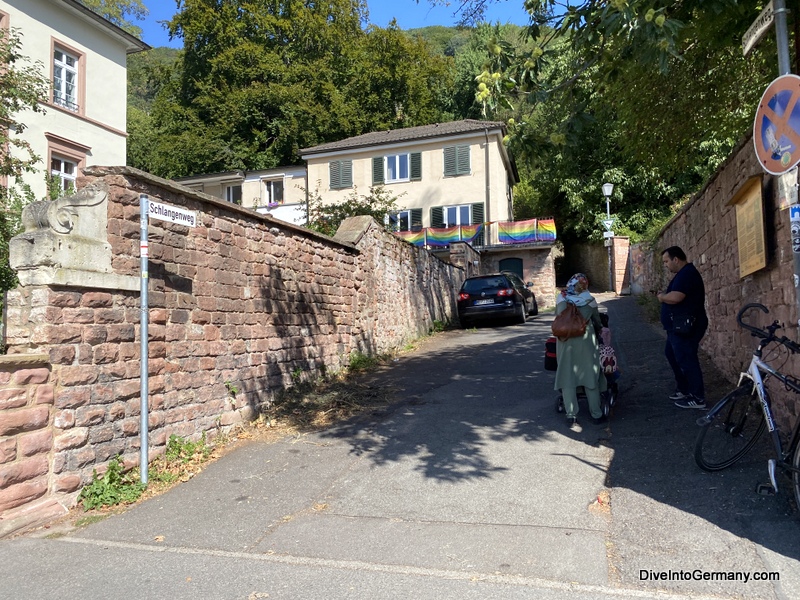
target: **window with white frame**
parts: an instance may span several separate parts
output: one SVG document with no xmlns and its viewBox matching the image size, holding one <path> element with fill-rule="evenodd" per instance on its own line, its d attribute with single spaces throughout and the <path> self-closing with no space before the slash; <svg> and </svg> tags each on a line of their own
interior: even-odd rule
<svg viewBox="0 0 800 600">
<path fill-rule="evenodd" d="M 406 210 L 401 210 L 403 211 L 392 212 L 387 215 L 388 223 L 390 231 L 410 231 L 410 211 Z"/>
<path fill-rule="evenodd" d="M 277 180 L 263 180 L 264 190 L 264 197 L 268 206 L 276 206 L 284 203 L 284 186 L 283 179 Z"/>
<path fill-rule="evenodd" d="M 79 110 L 78 97 L 78 68 L 79 58 L 73 54 L 69 53 L 58 47 L 55 47 L 53 58 L 53 102 L 58 105 L 76 112 Z"/>
<path fill-rule="evenodd" d="M 385 155 L 385 179 L 386 183 L 409 181 L 409 154 Z"/>
<path fill-rule="evenodd" d="M 444 227 L 449 227 L 459 225 L 468 225 L 472 224 L 471 215 L 471 205 L 460 205 L 458 206 L 451 206 L 443 207 L 443 213 Z"/>
<path fill-rule="evenodd" d="M 239 205 L 241 205 L 242 201 L 242 184 L 233 184 L 225 186 L 225 197 L 226 201 Z"/>
<path fill-rule="evenodd" d="M 60 177 L 60 188 L 65 191 L 74 190 L 77 174 L 77 169 L 78 165 L 73 161 L 55 154 L 51 155 L 51 167 L 50 172 L 53 177 Z"/>
<path fill-rule="evenodd" d="M 422 227 L 422 209 L 419 208 L 394 211 L 387 214 L 385 221 L 390 231 L 419 231 Z"/>
</svg>

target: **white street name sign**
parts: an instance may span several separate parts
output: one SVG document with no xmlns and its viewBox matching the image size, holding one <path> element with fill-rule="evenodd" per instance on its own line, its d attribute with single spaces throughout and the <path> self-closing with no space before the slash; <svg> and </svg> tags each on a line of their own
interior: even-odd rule
<svg viewBox="0 0 800 600">
<path fill-rule="evenodd" d="M 761 39 L 773 23 L 774 16 L 772 0 L 770 1 L 751 25 L 743 36 L 742 41 L 743 53 L 745 57 L 749 52 Z"/>
<path fill-rule="evenodd" d="M 197 223 L 197 215 L 196 211 L 192 211 L 170 205 L 149 201 L 148 215 L 152 218 L 170 222 L 191 227 L 195 227 Z"/>
</svg>

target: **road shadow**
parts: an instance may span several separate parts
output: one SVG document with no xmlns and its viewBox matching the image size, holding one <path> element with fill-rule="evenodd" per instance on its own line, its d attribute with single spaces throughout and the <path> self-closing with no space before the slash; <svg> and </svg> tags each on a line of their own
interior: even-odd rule
<svg viewBox="0 0 800 600">
<path fill-rule="evenodd" d="M 800 528 L 789 479 L 781 477 L 781 493 L 776 496 L 762 496 L 755 492 L 758 484 L 768 482 L 766 462 L 770 455 L 769 439 L 764 435 L 755 449 L 733 467 L 716 473 L 703 472 L 694 462 L 694 447 L 699 428 L 695 422 L 704 412 L 677 408 L 667 399 L 674 389 L 674 379 L 663 353 L 665 335 L 658 324 L 647 323 L 642 306 L 632 297 L 620 297 L 605 302 L 610 318 L 617 354 L 623 373 L 620 383 L 620 401 L 614 413 L 612 422 L 614 457 L 608 473 L 608 483 L 614 497 L 614 490 L 631 491 L 678 510 L 695 516 L 740 538 L 749 540 L 788 558 L 800 559 Z M 711 405 L 736 386 L 728 380 L 715 368 L 707 356 L 700 356 L 703 366 L 707 397 Z"/>
<path fill-rule="evenodd" d="M 553 389 L 554 374 L 544 370 L 545 341 L 550 334 L 551 316 L 531 318 L 526 324 L 483 323 L 479 328 L 446 331 L 427 342 L 424 349 L 360 380 L 367 385 L 392 387 L 396 390 L 397 402 L 379 412 L 357 418 L 321 433 L 321 437 L 347 441 L 353 454 L 365 458 L 378 467 L 413 459 L 416 470 L 428 478 L 449 481 L 487 479 L 510 468 L 493 460 L 494 442 L 509 440 L 529 442 L 567 438 L 596 447 L 607 445 L 607 433 L 601 426 L 587 425 L 582 433 L 567 430 L 564 415 L 555 411 L 557 394 Z M 583 416 L 588 419 L 588 408 L 582 406 Z M 576 460 L 587 460 L 576 455 Z"/>
</svg>

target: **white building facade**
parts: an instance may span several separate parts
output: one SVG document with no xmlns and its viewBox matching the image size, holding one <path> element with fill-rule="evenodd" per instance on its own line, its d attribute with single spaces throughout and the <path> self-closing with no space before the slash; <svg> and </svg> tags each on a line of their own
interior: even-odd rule
<svg viewBox="0 0 800 600">
<path fill-rule="evenodd" d="M 73 0 L 0 0 L 0 27 L 17 32 L 21 38 L 21 52 L 33 62 L 41 64 L 50 87 L 44 114 L 27 111 L 17 116 L 27 127 L 22 134 L 42 161 L 37 172 L 24 177 L 37 199 L 43 199 L 47 193 L 45 173 L 59 176 L 65 188 L 73 184 L 83 167 L 93 165 L 126 165 L 127 55 L 149 49 L 148 45 Z"/>
</svg>

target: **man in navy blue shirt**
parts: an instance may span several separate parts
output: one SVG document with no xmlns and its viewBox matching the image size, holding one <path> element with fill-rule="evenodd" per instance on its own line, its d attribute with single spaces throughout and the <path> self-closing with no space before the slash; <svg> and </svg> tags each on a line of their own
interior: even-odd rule
<svg viewBox="0 0 800 600">
<path fill-rule="evenodd" d="M 705 310 L 705 290 L 702 278 L 694 265 L 688 262 L 685 254 L 679 246 L 672 246 L 662 252 L 662 261 L 665 269 L 674 274 L 665 292 L 658 293 L 657 297 L 661 305 L 661 321 L 667 333 L 665 354 L 676 378 L 676 391 L 670 397 L 679 408 L 706 409 L 703 376 L 698 357 L 699 344 L 708 327 L 708 319 Z"/>
</svg>

